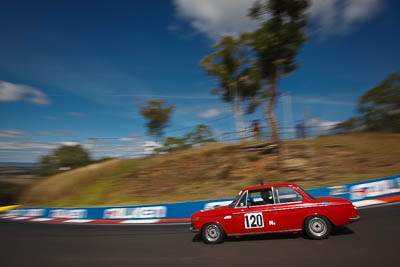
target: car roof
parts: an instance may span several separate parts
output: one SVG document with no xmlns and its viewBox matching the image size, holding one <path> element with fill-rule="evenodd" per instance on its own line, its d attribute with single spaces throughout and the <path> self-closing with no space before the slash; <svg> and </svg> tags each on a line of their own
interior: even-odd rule
<svg viewBox="0 0 400 267">
<path fill-rule="evenodd" d="M 250 187 L 244 188 L 242 190 L 243 192 L 249 190 L 256 190 L 265 188 L 276 187 L 281 187 L 286 186 L 293 187 L 297 187 L 297 184 L 293 183 L 281 183 L 277 184 L 263 185 L 262 185 Z"/>
</svg>

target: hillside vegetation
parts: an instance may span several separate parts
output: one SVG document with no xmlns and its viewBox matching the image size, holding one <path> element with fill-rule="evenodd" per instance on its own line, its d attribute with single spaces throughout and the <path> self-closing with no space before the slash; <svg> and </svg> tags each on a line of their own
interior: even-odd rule
<svg viewBox="0 0 400 267">
<path fill-rule="evenodd" d="M 275 166 L 275 155 L 266 151 L 262 153 L 247 148 L 249 144 L 215 144 L 194 149 L 140 159 L 118 160 L 117 159 L 91 165 L 40 180 L 23 193 L 19 202 L 26 206 L 83 206 L 145 204 L 213 199 L 232 197 L 243 187 L 257 185 L 262 178 L 265 184 L 288 181 L 295 182 L 308 189 L 313 188 L 359 181 L 393 175 L 400 173 L 400 134 L 378 133 L 362 133 L 358 134 L 320 137 L 315 139 L 287 141 L 284 145 L 284 165 L 279 171 Z"/>
</svg>

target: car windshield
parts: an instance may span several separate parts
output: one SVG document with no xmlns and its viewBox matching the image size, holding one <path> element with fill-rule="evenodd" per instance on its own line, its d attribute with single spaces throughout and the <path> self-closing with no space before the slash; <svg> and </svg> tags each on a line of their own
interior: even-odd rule
<svg viewBox="0 0 400 267">
<path fill-rule="evenodd" d="M 238 199 L 241 195 L 242 191 L 240 191 L 234 199 L 228 206 L 229 208 L 233 208 Z"/>
<path fill-rule="evenodd" d="M 305 190 L 299 186 L 298 185 L 298 189 L 301 191 L 312 200 L 316 200 L 316 198 L 314 197 L 309 193 Z"/>
</svg>

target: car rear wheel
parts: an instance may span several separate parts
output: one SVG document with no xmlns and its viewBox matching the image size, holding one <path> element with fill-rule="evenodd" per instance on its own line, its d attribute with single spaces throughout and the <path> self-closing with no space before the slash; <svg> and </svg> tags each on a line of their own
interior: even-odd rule
<svg viewBox="0 0 400 267">
<path fill-rule="evenodd" d="M 314 239 L 319 240 L 328 238 L 329 235 L 332 229 L 331 223 L 325 217 L 321 216 L 309 216 L 305 221 L 304 225 L 304 229 L 307 235 L 312 239 Z"/>
<path fill-rule="evenodd" d="M 202 229 L 202 237 L 204 242 L 208 244 L 217 244 L 222 242 L 225 238 L 225 234 L 222 228 L 216 223 L 208 223 L 210 224 L 206 224 Z"/>
</svg>

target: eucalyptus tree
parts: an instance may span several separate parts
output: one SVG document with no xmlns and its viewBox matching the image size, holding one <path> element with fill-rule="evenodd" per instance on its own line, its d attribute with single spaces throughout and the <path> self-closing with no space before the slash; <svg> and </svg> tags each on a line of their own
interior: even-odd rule
<svg viewBox="0 0 400 267">
<path fill-rule="evenodd" d="M 360 119 L 368 131 L 379 131 L 400 132 L 400 72 L 396 72 L 391 74 L 383 81 L 373 88 L 364 93 L 359 99 L 358 108 L 361 115 Z"/>
<path fill-rule="evenodd" d="M 196 127 L 193 131 L 186 134 L 185 138 L 188 143 L 193 145 L 197 144 L 201 144 L 213 142 L 217 141 L 213 137 L 214 134 L 211 127 L 207 125 L 203 124 L 200 124 L 196 126 Z"/>
<path fill-rule="evenodd" d="M 156 141 L 159 141 L 163 135 L 163 130 L 167 125 L 169 121 L 171 114 L 174 109 L 174 105 L 165 106 L 163 101 L 159 100 L 152 100 L 141 106 L 140 105 L 139 110 L 142 116 L 144 116 L 147 120 L 147 130 L 149 134 L 155 137 Z"/>
<path fill-rule="evenodd" d="M 260 22 L 259 27 L 251 34 L 252 38 L 251 43 L 255 56 L 256 66 L 264 85 L 264 90 L 259 93 L 259 97 L 252 100 L 252 108 L 261 103 L 264 98 L 268 99 L 265 105 L 265 110 L 266 116 L 269 122 L 272 140 L 279 147 L 280 141 L 277 122 L 274 110 L 279 93 L 278 82 L 289 73 L 296 69 L 295 59 L 301 46 L 307 40 L 304 30 L 306 23 L 306 10 L 309 5 L 309 0 L 260 0 L 255 2 L 249 13 L 250 17 Z"/>
<path fill-rule="evenodd" d="M 213 46 L 216 51 L 206 56 L 201 60 L 200 65 L 204 70 L 207 75 L 214 76 L 213 80 L 218 86 L 211 88 L 211 93 L 219 96 L 224 101 L 232 104 L 236 130 L 239 134 L 238 137 L 244 137 L 244 126 L 242 116 L 242 106 L 243 102 L 252 97 L 257 90 L 258 86 L 256 76 L 251 65 L 252 63 L 249 56 L 250 48 L 245 44 L 248 38 L 248 34 L 243 34 L 241 37 L 236 39 L 229 35 L 221 37 L 218 43 Z"/>
<path fill-rule="evenodd" d="M 368 90 L 358 98 L 358 116 L 349 118 L 349 119 L 336 125 L 335 129 L 337 133 L 347 133 L 365 131 L 400 132 L 400 72 L 394 72 L 387 77 L 376 86 Z"/>
</svg>

